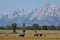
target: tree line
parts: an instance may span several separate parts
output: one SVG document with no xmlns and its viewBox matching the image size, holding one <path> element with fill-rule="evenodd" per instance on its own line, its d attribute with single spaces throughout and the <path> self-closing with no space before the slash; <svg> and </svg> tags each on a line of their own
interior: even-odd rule
<svg viewBox="0 0 60 40">
<path fill-rule="evenodd" d="M 0 29 L 5 30 L 7 27 L 7 30 L 13 30 L 11 29 L 17 30 L 15 29 L 20 30 L 24 29 L 29 30 L 60 30 L 60 26 L 55 26 L 53 25 L 49 26 L 45 25 L 41 26 L 38 24 L 33 24 L 30 26 L 26 26 L 26 24 L 24 22 L 22 27 L 18 27 L 16 23 L 14 23 L 5 27 L 4 26 L 0 26 Z"/>
</svg>

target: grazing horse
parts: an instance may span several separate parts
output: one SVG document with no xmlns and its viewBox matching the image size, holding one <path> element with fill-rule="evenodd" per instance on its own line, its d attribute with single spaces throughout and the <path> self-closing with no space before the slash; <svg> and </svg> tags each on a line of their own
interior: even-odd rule
<svg viewBox="0 0 60 40">
<path fill-rule="evenodd" d="M 43 34 L 40 34 L 41 37 Z"/>
<path fill-rule="evenodd" d="M 24 37 L 26 35 L 24 34 L 18 34 L 18 36 Z"/>
<path fill-rule="evenodd" d="M 38 34 L 34 34 L 34 36 L 38 36 Z"/>
</svg>

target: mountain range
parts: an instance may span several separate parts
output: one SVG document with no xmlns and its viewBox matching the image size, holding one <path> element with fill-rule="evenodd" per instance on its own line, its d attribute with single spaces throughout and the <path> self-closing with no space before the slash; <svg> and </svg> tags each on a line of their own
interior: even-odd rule
<svg viewBox="0 0 60 40">
<path fill-rule="evenodd" d="M 26 25 L 31 25 L 35 23 L 36 23 L 40 25 L 53 25 L 60 26 L 60 8 L 58 7 L 54 4 L 45 3 L 44 5 L 43 5 L 39 8 L 32 9 L 31 11 L 27 11 L 23 9 L 21 10 L 15 11 L 11 14 L 13 15 L 5 14 L 7 15 L 0 15 L 0 24 L 1 26 L 5 26 L 9 25 L 13 23 L 17 23 L 18 26 L 21 26 L 23 24 L 21 23 L 26 23 Z"/>
</svg>

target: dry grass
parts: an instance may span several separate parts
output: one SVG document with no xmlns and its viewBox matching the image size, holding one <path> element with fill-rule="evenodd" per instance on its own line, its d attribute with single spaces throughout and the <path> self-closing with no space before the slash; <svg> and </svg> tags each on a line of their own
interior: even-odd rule
<svg viewBox="0 0 60 40">
<path fill-rule="evenodd" d="M 60 31 L 56 31 L 55 29 L 54 31 L 50 30 L 48 31 L 41 30 L 41 31 L 39 30 L 38 33 L 42 33 L 43 34 L 43 36 L 40 37 L 39 35 L 38 37 L 34 36 L 34 31 L 33 30 L 29 30 L 25 33 L 26 34 L 25 37 L 20 37 L 20 36 L 17 36 L 17 34 L 10 34 L 8 33 L 8 36 L 6 36 L 7 34 L 0 34 L 0 40 L 60 40 Z M 22 31 L 16 31 L 20 33 L 22 33 Z M 45 37 L 44 35 L 46 35 Z M 9 31 L 8 31 L 9 32 Z M 11 32 L 11 31 L 10 31 Z"/>
</svg>

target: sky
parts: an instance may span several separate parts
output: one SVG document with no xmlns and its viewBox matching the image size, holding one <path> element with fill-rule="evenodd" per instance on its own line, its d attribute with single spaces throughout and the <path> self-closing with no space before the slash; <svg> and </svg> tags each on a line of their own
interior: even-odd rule
<svg viewBox="0 0 60 40">
<path fill-rule="evenodd" d="M 31 10 L 33 8 L 39 8 L 44 4 L 47 2 L 57 5 L 59 8 L 60 6 L 60 0 L 0 0 L 0 13 L 4 14 L 8 14 L 12 13 L 16 10 L 22 10 L 20 9 Z"/>
</svg>

